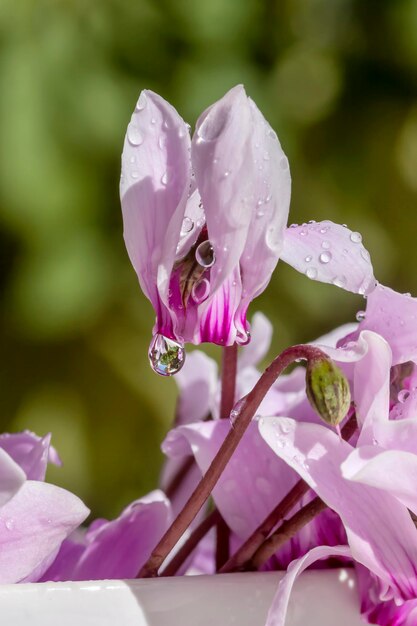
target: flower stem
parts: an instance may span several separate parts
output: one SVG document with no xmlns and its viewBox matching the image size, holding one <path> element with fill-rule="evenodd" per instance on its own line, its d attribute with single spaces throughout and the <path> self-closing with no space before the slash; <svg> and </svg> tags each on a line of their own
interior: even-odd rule
<svg viewBox="0 0 417 626">
<path fill-rule="evenodd" d="M 186 541 L 167 565 L 160 575 L 169 577 L 175 575 L 182 564 L 212 527 L 216 525 L 221 518 L 221 516 L 218 510 L 214 509 L 192 532 Z"/>
<path fill-rule="evenodd" d="M 224 573 L 244 569 L 255 553 L 265 541 L 275 526 L 284 519 L 284 518 L 307 492 L 311 488 L 304 480 L 300 479 L 294 486 L 255 530 L 249 538 L 245 541 L 231 558 L 221 567 L 220 572 Z M 341 434 L 343 439 L 349 440 L 356 430 L 357 426 L 356 416 L 354 413 L 347 421 L 343 427 Z"/>
<path fill-rule="evenodd" d="M 160 567 L 167 556 L 193 520 L 210 495 L 213 489 L 248 427 L 259 406 L 270 388 L 279 376 L 290 364 L 299 359 L 311 359 L 325 356 L 323 352 L 316 347 L 308 345 L 297 345 L 284 350 L 279 356 L 275 358 L 243 401 L 233 427 L 229 431 L 211 464 L 179 514 L 158 543 L 147 562 L 140 570 L 138 577 L 151 577 L 156 576 Z"/>
<path fill-rule="evenodd" d="M 222 359 L 220 414 L 220 419 L 228 419 L 235 403 L 237 364 L 238 348 L 236 343 L 231 346 L 227 346 L 223 348 Z M 230 555 L 230 530 L 223 518 L 221 516 L 216 527 L 216 570 L 226 563 Z"/>
<path fill-rule="evenodd" d="M 266 562 L 271 557 L 290 539 L 302 528 L 321 512 L 327 508 L 326 503 L 317 496 L 312 501 L 307 504 L 298 511 L 289 519 L 283 522 L 279 529 L 268 538 L 257 550 L 247 565 L 247 569 L 256 570 Z"/>
</svg>

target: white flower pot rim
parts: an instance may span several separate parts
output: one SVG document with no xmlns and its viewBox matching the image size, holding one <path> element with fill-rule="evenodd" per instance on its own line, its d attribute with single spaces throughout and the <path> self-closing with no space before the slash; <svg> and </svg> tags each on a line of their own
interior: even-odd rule
<svg viewBox="0 0 417 626">
<path fill-rule="evenodd" d="M 120 580 L 50 583 L 32 583 L 17 585 L 0 585 L 0 600 L 2 623 L 12 626 L 75 626 L 181 626 L 263 626 L 274 595 L 284 574 L 280 572 L 264 573 L 244 573 L 209 576 L 196 576 L 141 580 Z M 338 626 L 362 626 L 354 572 L 349 569 L 328 569 L 303 572 L 294 586 L 285 626 L 334 626 L 336 616 Z"/>
</svg>

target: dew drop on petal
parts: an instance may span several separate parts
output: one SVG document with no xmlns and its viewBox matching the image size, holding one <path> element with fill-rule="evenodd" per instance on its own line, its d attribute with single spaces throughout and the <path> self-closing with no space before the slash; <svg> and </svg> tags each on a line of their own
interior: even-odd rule
<svg viewBox="0 0 417 626">
<path fill-rule="evenodd" d="M 401 403 L 403 403 L 407 400 L 410 395 L 410 391 L 406 389 L 402 389 L 398 394 L 398 401 Z"/>
<path fill-rule="evenodd" d="M 147 97 L 145 93 L 143 92 L 141 93 L 136 105 L 136 109 L 137 111 L 141 111 L 146 108 L 147 102 Z"/>
<path fill-rule="evenodd" d="M 139 177 L 139 172 L 135 170 L 131 171 L 131 178 L 136 179 L 140 178 Z"/>
<path fill-rule="evenodd" d="M 313 267 L 309 267 L 306 271 L 306 275 L 309 279 L 313 279 L 317 278 L 317 269 Z"/>
<path fill-rule="evenodd" d="M 176 374 L 183 366 L 185 359 L 185 353 L 184 346 L 180 343 L 168 338 L 163 335 L 158 333 L 153 338 L 150 345 L 148 354 L 150 363 L 153 370 L 158 374 L 164 376 L 170 376 Z"/>
<path fill-rule="evenodd" d="M 360 233 L 358 232 L 352 232 L 350 235 L 350 240 L 354 243 L 361 243 L 362 239 L 362 237 Z"/>
<path fill-rule="evenodd" d="M 313 257 L 310 255 L 309 255 L 305 257 L 305 262 L 310 263 L 312 261 Z"/>
<path fill-rule="evenodd" d="M 9 531 L 13 529 L 15 524 L 15 520 L 12 518 L 8 518 L 5 522 L 5 526 L 8 531 L 9 529 Z"/>
<path fill-rule="evenodd" d="M 201 266 L 205 268 L 209 268 L 213 266 L 216 260 L 213 246 L 209 240 L 206 240 L 199 244 L 196 250 L 195 255 L 196 260 Z"/>
<path fill-rule="evenodd" d="M 338 287 L 342 288 L 346 285 L 347 281 L 346 277 L 343 275 L 342 275 L 338 277 L 335 277 L 332 281 L 333 284 Z"/>
<path fill-rule="evenodd" d="M 325 250 L 329 250 L 331 246 L 331 244 L 328 240 L 324 240 L 321 245 L 321 247 Z"/>
<path fill-rule="evenodd" d="M 162 175 L 161 179 L 161 183 L 165 186 L 167 185 L 168 181 L 168 176 L 166 172 Z"/>
<path fill-rule="evenodd" d="M 181 236 L 185 236 L 187 234 L 191 232 L 194 226 L 194 223 L 192 219 L 186 216 L 183 220 L 181 228 L 181 233 L 180 231 Z"/>
<path fill-rule="evenodd" d="M 361 322 L 365 320 L 366 318 L 366 312 L 362 310 L 361 310 L 356 313 L 356 320 L 359 322 Z"/>
<path fill-rule="evenodd" d="M 223 179 L 229 178 L 228 177 L 230 174 L 231 173 L 230 170 L 225 170 L 222 176 Z"/>
<path fill-rule="evenodd" d="M 136 125 L 135 125 L 131 122 L 128 126 L 127 132 L 127 136 L 129 143 L 133 146 L 138 146 L 142 144 L 143 142 L 143 137 Z"/>
<path fill-rule="evenodd" d="M 332 257 L 331 253 L 329 252 L 324 252 L 320 254 L 319 259 L 320 263 L 325 264 L 329 263 L 331 261 Z"/>
<path fill-rule="evenodd" d="M 196 304 L 200 304 L 208 298 L 210 291 L 210 283 L 206 278 L 202 278 L 202 279 L 193 285 L 191 293 L 193 299 Z"/>
</svg>

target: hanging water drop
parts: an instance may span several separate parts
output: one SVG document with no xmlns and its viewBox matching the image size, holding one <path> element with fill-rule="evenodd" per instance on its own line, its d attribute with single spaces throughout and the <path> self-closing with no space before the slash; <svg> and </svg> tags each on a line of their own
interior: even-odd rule
<svg viewBox="0 0 417 626">
<path fill-rule="evenodd" d="M 407 400 L 410 395 L 410 391 L 406 389 L 402 389 L 398 394 L 398 401 L 401 403 L 403 403 Z"/>
<path fill-rule="evenodd" d="M 214 249 L 210 241 L 206 240 L 200 244 L 197 248 L 195 253 L 195 257 L 197 261 L 201 266 L 205 268 L 209 268 L 213 266 L 215 262 L 215 256 Z"/>
<path fill-rule="evenodd" d="M 168 181 L 168 176 L 166 172 L 162 175 L 161 179 L 161 183 L 165 186 L 167 185 Z"/>
<path fill-rule="evenodd" d="M 158 333 L 153 338 L 150 345 L 148 354 L 150 363 L 153 370 L 158 374 L 162 376 L 170 376 L 176 374 L 183 366 L 185 359 L 185 351 L 183 345 Z"/>
<path fill-rule="evenodd" d="M 210 291 L 210 285 L 209 281 L 205 278 L 204 278 L 199 281 L 193 285 L 191 293 L 193 299 L 196 304 L 200 304 L 208 298 Z"/>
<path fill-rule="evenodd" d="M 361 310 L 356 313 L 356 320 L 359 322 L 361 322 L 365 320 L 366 318 L 366 312 Z"/>
<path fill-rule="evenodd" d="M 330 252 L 322 252 L 324 253 L 320 254 L 319 259 L 320 263 L 325 264 L 329 263 L 332 258 L 332 256 Z"/>
<path fill-rule="evenodd" d="M 350 240 L 354 243 L 359 243 L 362 241 L 362 237 L 360 233 L 358 232 L 352 232 L 350 235 Z"/>
<path fill-rule="evenodd" d="M 191 232 L 194 226 L 194 223 L 192 219 L 186 216 L 183 220 L 180 233 L 181 236 L 185 236 L 187 234 Z"/>
<path fill-rule="evenodd" d="M 138 146 L 142 144 L 143 142 L 143 137 L 138 128 L 131 122 L 128 126 L 127 132 L 127 136 L 129 143 L 133 146 Z"/>
</svg>

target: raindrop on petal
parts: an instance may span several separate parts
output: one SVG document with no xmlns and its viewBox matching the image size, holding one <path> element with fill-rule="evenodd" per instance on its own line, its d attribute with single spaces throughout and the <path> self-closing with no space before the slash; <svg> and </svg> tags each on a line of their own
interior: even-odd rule
<svg viewBox="0 0 417 626">
<path fill-rule="evenodd" d="M 313 279 L 317 278 L 317 269 L 313 267 L 309 267 L 306 271 L 306 275 L 309 279 Z"/>
<path fill-rule="evenodd" d="M 183 345 L 158 333 L 153 338 L 150 345 L 148 354 L 150 363 L 153 370 L 158 374 L 164 376 L 170 376 L 176 374 L 183 366 L 185 359 L 185 351 Z"/>
<path fill-rule="evenodd" d="M 343 275 L 339 277 L 335 277 L 332 282 L 336 286 L 342 288 L 346 285 L 347 281 L 346 277 Z"/>
<path fill-rule="evenodd" d="M 362 310 L 361 310 L 356 313 L 356 320 L 359 322 L 361 322 L 365 320 L 366 318 L 366 312 Z"/>
<path fill-rule="evenodd" d="M 215 255 L 213 246 L 209 240 L 207 240 L 201 243 L 200 243 L 196 250 L 195 255 L 196 260 L 201 266 L 205 268 L 209 268 L 213 266 L 215 262 Z"/>
<path fill-rule="evenodd" d="M 329 250 L 331 246 L 331 244 L 328 240 L 324 240 L 321 245 L 321 247 L 325 250 Z"/>
<path fill-rule="evenodd" d="M 310 255 L 309 255 L 305 257 L 305 262 L 307 262 L 308 263 L 312 261 L 313 257 Z"/>
<path fill-rule="evenodd" d="M 162 175 L 161 179 L 161 183 L 165 186 L 167 185 L 168 181 L 168 176 L 166 172 Z"/>
<path fill-rule="evenodd" d="M 404 403 L 408 398 L 410 395 L 410 391 L 405 389 L 402 389 L 398 394 L 398 400 L 400 403 Z"/>
<path fill-rule="evenodd" d="M 319 260 L 322 264 L 326 264 L 329 263 L 332 258 L 332 256 L 330 252 L 324 252 L 319 256 Z"/>
<path fill-rule="evenodd" d="M 193 285 L 191 293 L 193 299 L 196 304 L 200 304 L 208 298 L 210 291 L 210 285 L 209 281 L 205 278 L 204 278 L 199 281 Z"/>
<path fill-rule="evenodd" d="M 362 237 L 360 233 L 358 232 L 352 232 L 350 235 L 350 240 L 354 243 L 359 243 L 362 241 Z"/>
<path fill-rule="evenodd" d="M 146 107 L 147 103 L 147 97 L 145 93 L 143 92 L 141 93 L 136 105 L 136 109 L 137 111 L 141 111 Z"/>
<path fill-rule="evenodd" d="M 194 223 L 192 219 L 188 217 L 184 217 L 181 228 L 180 236 L 184 236 L 190 232 L 191 232 L 194 226 Z"/>
<path fill-rule="evenodd" d="M 127 136 L 129 143 L 133 146 L 138 146 L 143 143 L 143 137 L 138 128 L 131 122 L 128 126 L 127 132 Z"/>
</svg>

